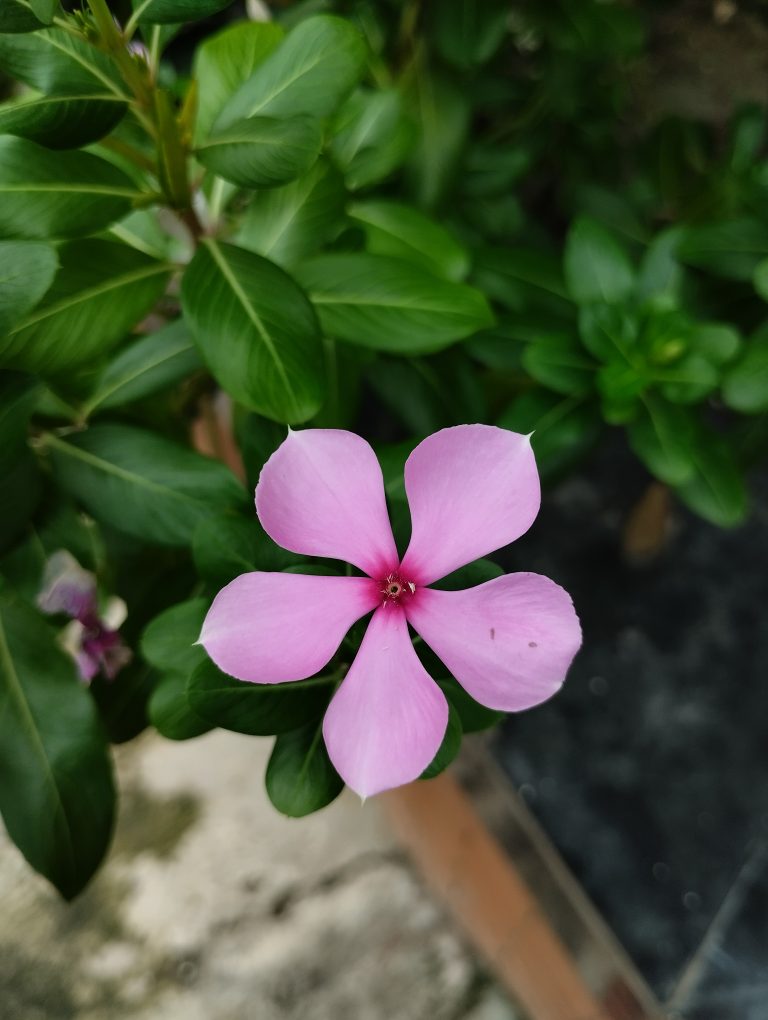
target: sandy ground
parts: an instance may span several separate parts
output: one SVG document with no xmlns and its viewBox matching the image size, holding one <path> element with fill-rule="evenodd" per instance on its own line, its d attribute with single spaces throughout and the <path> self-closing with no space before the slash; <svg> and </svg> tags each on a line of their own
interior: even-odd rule
<svg viewBox="0 0 768 1020">
<path fill-rule="evenodd" d="M 346 1020 L 515 1020 L 516 1015 L 395 845 L 374 800 L 364 806 L 348 792 L 327 810 L 301 822 L 285 819 L 272 810 L 261 781 L 270 742 L 217 732 L 179 745 L 148 735 L 118 753 L 122 801 L 115 843 L 105 868 L 87 891 L 70 907 L 33 873 L 0 830 L 0 1019 L 5 1020 Z"/>
</svg>

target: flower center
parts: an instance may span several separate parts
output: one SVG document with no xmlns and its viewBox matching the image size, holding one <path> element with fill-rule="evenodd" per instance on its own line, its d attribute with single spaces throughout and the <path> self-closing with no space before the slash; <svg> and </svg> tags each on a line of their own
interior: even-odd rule
<svg viewBox="0 0 768 1020">
<path fill-rule="evenodd" d="M 403 579 L 401 575 L 397 572 L 392 572 L 379 582 L 379 589 L 383 597 L 384 603 L 391 602 L 398 602 L 404 597 L 410 597 L 416 592 L 416 586 L 413 582 Z"/>
</svg>

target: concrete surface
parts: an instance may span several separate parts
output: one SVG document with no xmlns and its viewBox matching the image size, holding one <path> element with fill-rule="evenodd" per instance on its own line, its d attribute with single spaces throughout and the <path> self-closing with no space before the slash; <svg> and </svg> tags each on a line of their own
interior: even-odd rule
<svg viewBox="0 0 768 1020">
<path fill-rule="evenodd" d="M 218 732 L 178 745 L 150 735 L 118 751 L 122 803 L 115 843 L 106 866 L 86 893 L 69 907 L 32 872 L 0 831 L 0 1020 L 337 1020 L 514 1020 L 515 1014 L 394 844 L 374 800 L 364 806 L 348 792 L 327 810 L 301 822 L 285 819 L 269 806 L 261 782 L 271 742 Z"/>
</svg>

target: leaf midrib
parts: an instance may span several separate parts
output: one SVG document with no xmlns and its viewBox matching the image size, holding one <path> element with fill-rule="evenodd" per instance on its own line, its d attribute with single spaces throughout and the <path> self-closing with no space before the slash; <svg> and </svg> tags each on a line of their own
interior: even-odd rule
<svg viewBox="0 0 768 1020">
<path fill-rule="evenodd" d="M 146 279 L 152 276 L 170 272 L 173 267 L 169 264 L 164 263 L 111 278 L 106 285 L 101 285 L 80 291 L 72 298 L 63 299 L 41 309 L 39 313 L 26 319 L 7 334 L 10 337 L 32 326 L 91 299 L 108 293 L 117 288 Z"/>
<path fill-rule="evenodd" d="M 270 336 L 259 315 L 247 296 L 234 272 L 228 264 L 215 239 L 209 237 L 204 242 L 226 281 L 262 340 L 270 356 L 297 413 L 300 406 L 284 365 Z"/>
<path fill-rule="evenodd" d="M 87 404 L 84 409 L 86 413 L 90 413 L 112 395 L 147 373 L 181 354 L 194 349 L 194 344 L 186 341 L 183 346 L 178 347 L 153 361 L 144 362 L 140 368 L 128 375 L 121 376 L 111 387 L 109 386 L 97 393 Z"/>
<path fill-rule="evenodd" d="M 62 796 L 47 752 L 36 725 L 35 719 L 25 695 L 21 681 L 16 670 L 6 637 L 1 610 L 0 612 L 0 662 L 4 663 L 9 681 L 9 690 L 16 703 L 23 722 L 30 733 L 30 742 L 42 764 L 46 782 L 52 792 L 56 811 L 63 823 L 63 828 L 66 838 L 66 847 L 70 873 L 75 874 L 76 866 L 73 838 Z"/>
</svg>

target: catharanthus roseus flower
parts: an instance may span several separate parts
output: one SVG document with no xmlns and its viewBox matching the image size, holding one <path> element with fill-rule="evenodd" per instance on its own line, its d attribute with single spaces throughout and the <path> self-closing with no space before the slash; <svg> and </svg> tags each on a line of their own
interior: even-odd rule
<svg viewBox="0 0 768 1020">
<path fill-rule="evenodd" d="M 132 658 L 131 650 L 123 644 L 117 629 L 124 616 L 124 604 L 115 598 L 103 616 L 99 611 L 95 576 L 84 569 L 67 550 L 58 550 L 46 562 L 42 588 L 37 600 L 38 607 L 45 613 L 67 615 L 73 621 L 65 631 L 63 644 L 75 660 L 82 679 L 88 683 L 99 673 L 111 680 Z"/>
<path fill-rule="evenodd" d="M 374 611 L 355 660 L 327 708 L 322 730 L 330 758 L 345 782 L 363 797 L 415 780 L 433 760 L 447 729 L 448 707 L 444 694 L 416 656 L 407 627 L 411 625 L 476 701 L 495 710 L 518 711 L 537 705 L 559 690 L 582 636 L 569 594 L 549 579 L 533 573 L 510 574 L 464 591 L 441 591 L 430 586 L 460 567 L 519 538 L 532 524 L 540 505 L 539 477 L 528 437 L 487 425 L 466 425 L 445 429 L 420 442 L 405 464 L 405 487 L 412 517 L 412 538 L 402 561 L 398 554 L 387 513 L 381 468 L 371 447 L 354 433 L 331 430 L 292 431 L 263 468 L 256 491 L 256 512 L 267 534 L 282 547 L 301 554 L 345 560 L 363 571 L 367 577 L 336 577 L 257 572 L 240 575 L 218 594 L 204 622 L 200 641 L 219 668 L 238 679 L 264 684 L 308 678 L 326 666 L 354 622 Z"/>
</svg>

